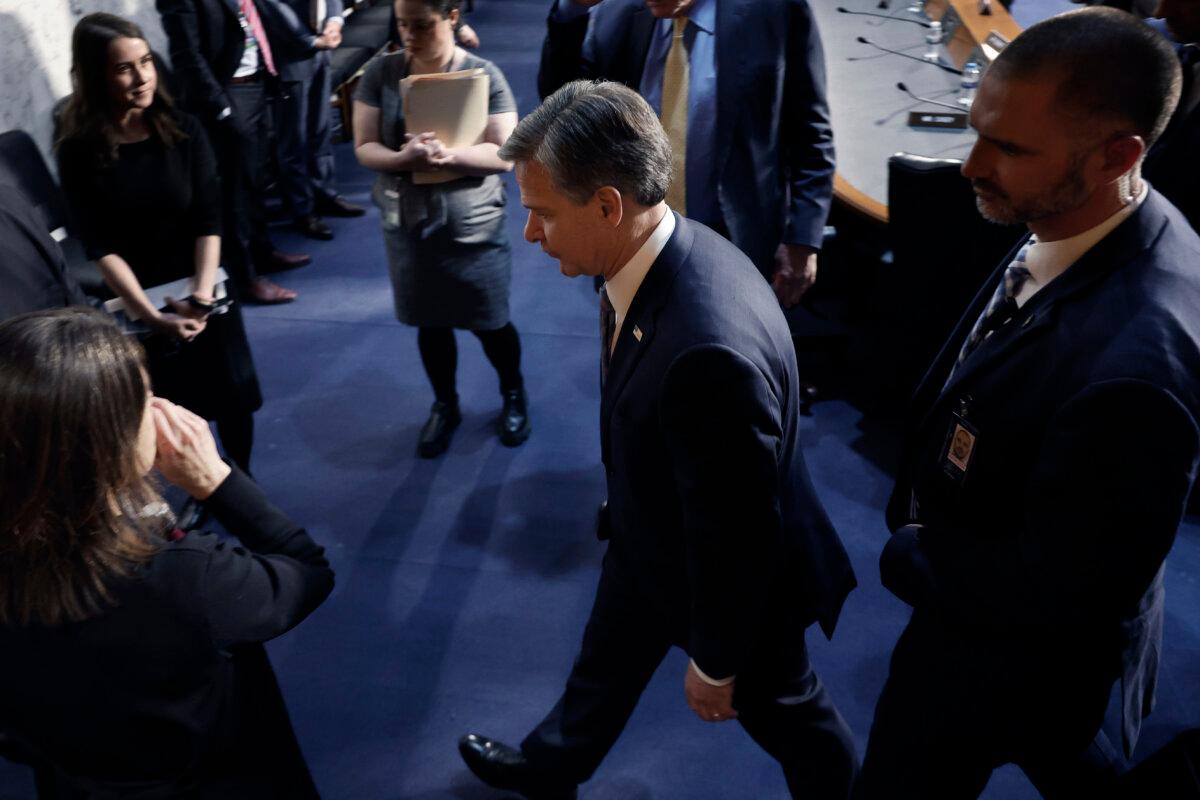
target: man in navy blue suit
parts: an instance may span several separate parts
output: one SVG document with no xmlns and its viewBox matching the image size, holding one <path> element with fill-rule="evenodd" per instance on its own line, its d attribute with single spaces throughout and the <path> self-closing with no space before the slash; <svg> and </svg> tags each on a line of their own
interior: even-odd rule
<svg viewBox="0 0 1200 800">
<path fill-rule="evenodd" d="M 677 158 L 668 202 L 672 209 L 725 235 L 745 253 L 770 282 L 784 306 L 794 305 L 816 278 L 817 257 L 833 194 L 834 148 L 826 95 L 824 55 L 816 24 L 807 0 L 606 0 L 558 0 L 551 12 L 538 85 L 544 91 L 576 77 L 612 79 L 639 91 L 663 121 Z M 595 5 L 581 44 L 587 5 Z M 581 48 L 582 58 L 571 58 Z"/>
<path fill-rule="evenodd" d="M 348 202 L 336 193 L 332 144 L 330 51 L 340 46 L 344 24 L 342 0 L 260 0 L 264 24 L 275 58 L 281 84 L 274 122 L 278 156 L 280 185 L 285 204 L 298 230 L 310 238 L 324 240 L 333 239 L 333 231 L 319 216 L 351 217 L 364 215 L 365 209 Z"/>
<path fill-rule="evenodd" d="M 515 163 L 523 204 L 530 210 L 524 236 L 558 260 L 564 275 L 603 277 L 601 448 L 609 487 L 599 531 L 610 542 L 582 647 L 559 703 L 517 749 L 472 733 L 459 746 L 470 768 L 488 784 L 545 800 L 575 797 L 576 785 L 589 778 L 614 743 L 656 668 L 674 644 L 692 657 L 683 681 L 689 706 L 706 722 L 737 719 L 756 742 L 780 762 L 793 797 L 847 798 L 857 766 L 851 734 L 809 663 L 803 631 L 815 621 L 831 636 L 844 598 L 856 583 L 845 552 L 813 489 L 800 450 L 799 382 L 791 338 L 776 299 L 745 255 L 711 230 L 672 212 L 664 201 L 671 170 L 669 143 L 649 104 L 624 85 L 579 81 L 560 89 L 519 125 L 500 153 Z"/>
<path fill-rule="evenodd" d="M 1143 156 L 1165 127 L 1180 94 L 1180 67 L 1171 46 L 1140 21 L 1115 9 L 1091 8 L 1053 17 L 1022 32 L 986 71 L 970 116 L 979 138 L 963 167 L 985 218 L 1004 224 L 1026 223 L 1030 232 L 978 294 L 918 390 L 887 518 L 893 533 L 881 556 L 882 583 L 914 609 L 897 645 L 877 708 L 858 790 L 863 799 L 978 797 L 995 767 L 1016 762 L 1047 798 L 1106 797 L 1113 787 L 1112 749 L 1100 729 L 1114 684 L 1119 681 L 1125 754 L 1132 754 L 1142 719 L 1152 706 L 1163 621 L 1162 567 L 1183 514 L 1200 454 L 1200 240 L 1182 215 L 1139 175 Z"/>
</svg>

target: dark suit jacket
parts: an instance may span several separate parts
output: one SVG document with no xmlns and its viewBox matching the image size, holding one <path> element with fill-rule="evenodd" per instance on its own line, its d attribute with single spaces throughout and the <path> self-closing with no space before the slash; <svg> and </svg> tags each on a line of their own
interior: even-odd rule
<svg viewBox="0 0 1200 800">
<path fill-rule="evenodd" d="M 205 125 L 215 122 L 222 110 L 231 105 L 225 91 L 237 69 L 242 57 L 245 41 L 238 19 L 238 0 L 156 0 L 156 7 L 161 16 L 163 28 L 168 38 L 170 58 L 182 93 L 181 104 L 201 119 Z M 263 1 L 256 0 L 256 4 L 261 10 Z"/>
<path fill-rule="evenodd" d="M 1012 321 L 984 342 L 941 390 L 964 339 L 1000 281 L 1004 265 L 986 283 L 918 390 L 887 522 L 894 531 L 913 521 L 926 526 L 916 536 L 907 527 L 891 538 L 881 563 L 885 585 L 911 604 L 932 610 L 950 625 L 1010 641 L 1018 668 L 1034 680 L 1049 664 L 1079 657 L 1080 669 L 1122 677 L 1125 746 L 1131 753 L 1142 717 L 1151 709 L 1162 627 L 1161 568 L 1183 513 L 1200 453 L 1200 240 L 1177 210 L 1153 189 L 1143 206 L 1063 274 L 1033 296 Z M 956 411 L 978 432 L 964 482 L 960 485 L 942 468 Z"/>
<path fill-rule="evenodd" d="M 608 508 L 612 539 L 610 555 L 676 624 L 675 631 L 704 673 L 720 678 L 739 672 L 755 643 L 766 637 L 797 636 L 815 620 L 831 635 L 844 599 L 855 583 L 847 556 L 811 485 L 800 448 L 797 369 L 791 337 L 773 294 L 741 252 L 706 227 L 677 217 L 677 228 L 637 291 L 616 343 L 601 404 L 602 453 L 608 476 Z"/>
<path fill-rule="evenodd" d="M 718 68 L 716 165 L 720 206 L 732 240 L 768 278 L 774 271 L 774 254 L 780 242 L 820 247 L 833 193 L 834 149 L 826 94 L 823 50 L 815 21 L 806 0 L 721 0 L 717 7 L 716 43 Z M 539 81 L 541 90 L 581 76 L 619 81 L 638 91 L 655 21 L 642 0 L 605 0 L 592 12 L 590 38 L 577 71 L 566 68 L 580 34 L 580 22 L 556 23 L 551 18 Z"/>
<path fill-rule="evenodd" d="M 0 627 L 0 724 L 33 752 L 94 789 L 162 788 L 154 797 L 181 797 L 181 787 L 221 782 L 222 789 L 201 793 L 203 797 L 307 796 L 278 790 L 293 777 L 308 775 L 297 749 L 291 763 L 271 763 L 267 753 L 285 752 L 294 739 L 270 669 L 261 652 L 244 646 L 277 637 L 299 623 L 323 601 L 333 587 L 333 574 L 320 546 L 268 501 L 255 484 L 236 468 L 205 504 L 244 545 L 209 534 L 193 533 L 166 545 L 136 575 L 113 585 L 116 606 L 87 621 L 55 627 Z M 249 784 L 277 792 L 247 790 Z"/>
<path fill-rule="evenodd" d="M 322 30 L 313 28 L 309 16 L 310 0 L 257 0 L 263 22 L 268 35 L 275 63 L 282 81 L 301 81 L 309 79 L 322 63 L 329 63 L 331 51 L 314 48 L 313 43 Z M 342 15 L 343 7 L 341 0 L 327 0 L 326 20 Z"/>
<path fill-rule="evenodd" d="M 0 321 L 29 311 L 71 305 L 87 305 L 86 297 L 67 268 L 62 251 L 49 234 L 44 220 L 21 191 L 12 186 L 0 184 L 0 287 Z"/>
<path fill-rule="evenodd" d="M 1200 157 L 1200 110 L 1199 106 L 1189 114 L 1178 113 L 1173 117 L 1168 127 L 1147 155 L 1143 168 L 1143 174 L 1149 182 L 1181 211 L 1195 229 L 1200 231 Z"/>
</svg>

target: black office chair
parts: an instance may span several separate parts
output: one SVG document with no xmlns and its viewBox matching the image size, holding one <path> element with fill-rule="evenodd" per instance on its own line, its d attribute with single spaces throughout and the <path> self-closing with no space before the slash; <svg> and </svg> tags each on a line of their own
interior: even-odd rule
<svg viewBox="0 0 1200 800">
<path fill-rule="evenodd" d="M 28 199 L 45 220 L 47 229 L 58 242 L 64 253 L 69 271 L 86 293 L 92 296 L 106 296 L 106 289 L 96 265 L 87 258 L 81 241 L 73 233 L 63 196 L 33 139 L 25 131 L 15 130 L 0 134 L 0 182 L 16 186 Z"/>
<path fill-rule="evenodd" d="M 888 232 L 893 260 L 881 272 L 875 305 L 880 326 L 875 340 L 882 356 L 878 378 L 883 398 L 905 404 L 974 296 L 1001 260 L 1024 233 L 1024 226 L 1000 226 L 986 221 L 979 215 L 970 182 L 960 174 L 961 161 L 896 153 L 888 161 Z"/>
</svg>

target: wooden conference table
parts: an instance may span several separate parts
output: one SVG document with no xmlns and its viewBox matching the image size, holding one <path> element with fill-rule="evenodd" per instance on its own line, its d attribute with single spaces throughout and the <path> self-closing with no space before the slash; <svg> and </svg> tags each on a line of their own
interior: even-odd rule
<svg viewBox="0 0 1200 800">
<path fill-rule="evenodd" d="M 916 101 L 895 86 L 902 81 L 916 95 L 954 104 L 961 78 L 932 64 L 890 54 L 857 40 L 861 36 L 881 46 L 920 58 L 926 52 L 925 27 L 901 20 L 925 19 L 906 10 L 910 0 L 891 0 L 891 9 L 878 9 L 878 0 L 815 0 L 811 3 L 825 48 L 828 87 L 837 158 L 834 198 L 854 211 L 881 224 L 887 221 L 887 159 L 901 151 L 934 158 L 965 158 L 976 138 L 972 130 L 942 130 L 908 127 L 909 111 L 938 111 L 940 107 Z M 978 0 L 930 0 L 925 9 L 930 18 L 941 20 L 950 8 L 962 22 L 940 47 L 943 63 L 960 68 L 992 32 L 1010 41 L 1022 30 L 998 0 L 992 0 L 992 14 L 979 15 Z M 837 8 L 888 15 L 891 19 L 840 12 Z"/>
</svg>

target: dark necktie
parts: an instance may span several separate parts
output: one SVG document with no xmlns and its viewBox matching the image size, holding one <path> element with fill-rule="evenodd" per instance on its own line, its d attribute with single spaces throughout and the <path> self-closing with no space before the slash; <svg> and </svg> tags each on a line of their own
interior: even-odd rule
<svg viewBox="0 0 1200 800">
<path fill-rule="evenodd" d="M 601 346 L 602 344 L 601 361 L 601 384 L 602 390 L 606 382 L 611 358 L 612 342 L 615 326 L 615 310 L 608 297 L 606 287 L 602 287 L 599 292 Z"/>
<path fill-rule="evenodd" d="M 1010 319 L 1017 310 L 1015 298 L 1030 276 L 1030 272 L 1025 263 L 1029 250 L 1036 240 L 1031 237 L 1005 270 L 1002 280 L 985 309 L 966 338 L 948 379 L 947 384 L 965 361 L 989 335 Z"/>
</svg>

